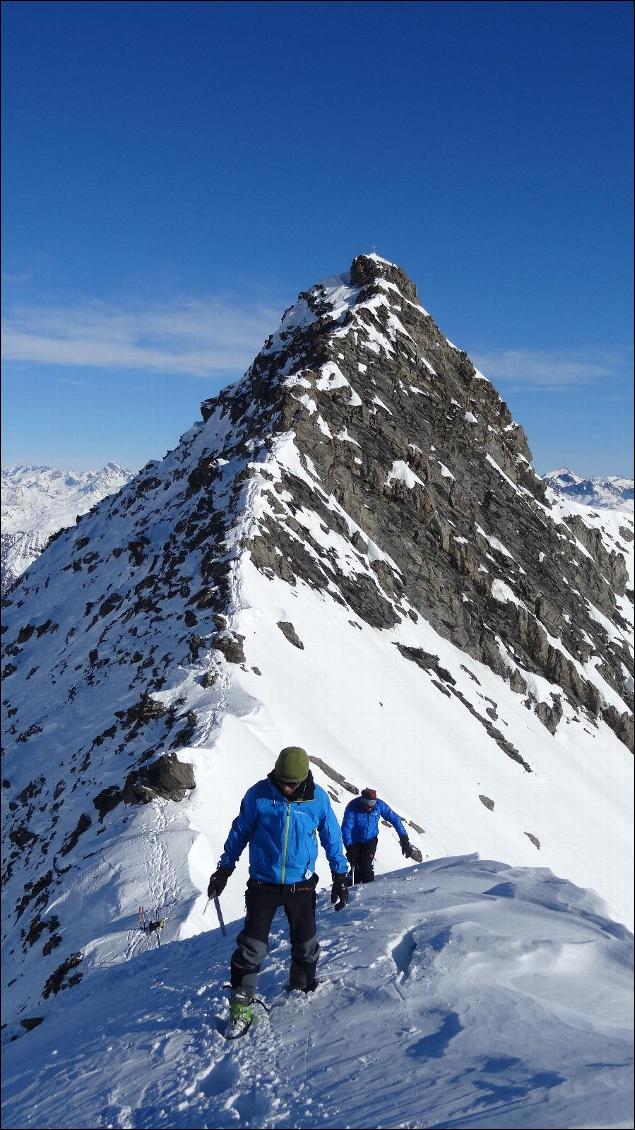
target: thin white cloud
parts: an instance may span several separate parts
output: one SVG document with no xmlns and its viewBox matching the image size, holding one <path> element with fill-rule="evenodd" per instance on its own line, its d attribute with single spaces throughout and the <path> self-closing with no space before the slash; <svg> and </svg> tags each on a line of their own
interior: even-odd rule
<svg viewBox="0 0 635 1130">
<path fill-rule="evenodd" d="M 173 302 L 127 308 L 98 301 L 89 301 L 70 307 L 25 306 L 16 308 L 5 319 L 2 337 L 2 354 L 5 361 L 17 361 L 35 364 L 136 370 L 202 376 L 243 372 L 279 321 L 281 309 L 262 305 L 247 309 L 217 298 L 199 299 L 181 298 Z"/>
<path fill-rule="evenodd" d="M 283 306 L 258 304 L 247 307 L 217 297 L 193 298 L 179 296 L 174 301 L 130 305 L 112 304 L 92 299 L 68 306 L 18 305 L 4 319 L 2 338 L 3 361 L 87 369 L 133 369 L 139 371 L 204 377 L 241 374 L 278 324 Z M 472 353 L 476 366 L 498 386 L 521 387 L 548 392 L 622 380 L 629 359 L 614 350 L 560 351 L 510 349 Z"/>
<path fill-rule="evenodd" d="M 93 382 L 81 379 L 77 379 L 68 377 L 61 377 L 59 381 L 60 384 L 81 388 L 99 389 L 102 387 L 97 382 Z"/>
<path fill-rule="evenodd" d="M 488 353 L 474 353 L 473 359 L 478 368 L 496 384 L 519 386 L 547 391 L 592 385 L 622 378 L 626 359 L 614 350 L 602 351 L 595 349 L 584 351 L 553 351 L 524 349 L 496 351 Z"/>
</svg>

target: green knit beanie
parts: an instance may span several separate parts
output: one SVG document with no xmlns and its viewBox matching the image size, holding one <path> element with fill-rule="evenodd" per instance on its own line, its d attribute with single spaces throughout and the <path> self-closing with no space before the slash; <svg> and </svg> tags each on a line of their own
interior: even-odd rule
<svg viewBox="0 0 635 1130">
<path fill-rule="evenodd" d="M 280 753 L 275 764 L 275 774 L 282 781 L 292 784 L 300 784 L 307 777 L 309 770 L 309 761 L 307 753 L 303 748 L 293 746 L 284 748 Z"/>
</svg>

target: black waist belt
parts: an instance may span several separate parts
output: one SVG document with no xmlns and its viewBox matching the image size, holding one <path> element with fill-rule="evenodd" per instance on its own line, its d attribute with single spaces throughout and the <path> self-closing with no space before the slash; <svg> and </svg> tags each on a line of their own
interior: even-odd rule
<svg viewBox="0 0 635 1130">
<path fill-rule="evenodd" d="M 272 884 L 251 878 L 249 879 L 247 884 L 248 888 L 252 889 L 256 888 L 277 893 L 281 895 L 287 893 L 314 892 L 318 880 L 316 876 L 310 880 L 304 880 L 291 884 Z"/>
</svg>

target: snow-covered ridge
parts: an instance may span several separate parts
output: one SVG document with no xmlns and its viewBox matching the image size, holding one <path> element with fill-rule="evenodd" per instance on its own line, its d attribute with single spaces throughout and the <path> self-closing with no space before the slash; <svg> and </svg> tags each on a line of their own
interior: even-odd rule
<svg viewBox="0 0 635 1130">
<path fill-rule="evenodd" d="M 164 940 L 183 940 L 211 927 L 203 893 L 244 790 L 268 771 L 282 745 L 301 744 L 340 817 L 349 797 L 370 783 L 404 818 L 427 859 L 477 852 L 521 867 L 546 866 L 582 887 L 597 890 L 617 920 L 631 922 L 630 843 L 632 759 L 627 749 L 631 694 L 625 521 L 611 535 L 575 512 L 575 503 L 553 502 L 533 470 L 524 435 L 500 397 L 418 306 L 414 285 L 393 267 L 360 256 L 326 302 L 313 287 L 284 339 L 262 349 L 241 382 L 202 404 L 202 417 L 176 445 L 53 541 L 5 602 L 4 666 L 6 758 L 3 785 L 6 846 L 5 1007 L 11 1019 L 47 1012 L 55 996 L 144 950 L 136 926 L 137 905 L 171 907 Z M 404 865 L 396 839 L 380 837 L 378 874 Z M 244 859 L 225 898 L 226 915 L 238 917 L 243 906 Z"/>
</svg>

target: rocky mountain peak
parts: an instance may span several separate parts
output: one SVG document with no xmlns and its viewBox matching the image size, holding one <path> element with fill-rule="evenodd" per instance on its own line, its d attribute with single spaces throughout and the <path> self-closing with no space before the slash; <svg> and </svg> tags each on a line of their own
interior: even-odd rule
<svg viewBox="0 0 635 1130">
<path fill-rule="evenodd" d="M 358 255 L 353 261 L 350 270 L 350 282 L 352 286 L 356 286 L 361 288 L 383 283 L 393 284 L 406 299 L 418 305 L 419 299 L 415 285 L 400 267 L 382 258 L 375 253 Z"/>
<path fill-rule="evenodd" d="M 375 256 L 358 256 L 348 272 L 315 285 L 284 313 L 279 330 L 270 337 L 239 386 L 202 405 L 204 420 L 229 412 L 242 446 L 263 444 L 271 460 L 278 438 L 290 433 L 306 478 L 276 465 L 278 497 L 264 486 L 260 494 L 267 510 L 248 543 L 252 558 L 264 569 L 331 590 L 336 582 L 340 594 L 366 621 L 382 628 L 419 613 L 457 645 L 528 691 L 517 664 L 559 684 L 562 692 L 596 715 L 602 698 L 582 670 L 596 644 L 602 650 L 602 675 L 620 696 L 625 682 L 611 655 L 615 643 L 597 639 L 597 621 L 587 613 L 588 602 L 621 623 L 612 601 L 626 591 L 627 577 L 623 554 L 553 515 L 543 482 L 533 469 L 525 434 L 489 381 L 474 366 L 467 355 L 449 342 L 419 303 L 414 285 L 399 268 Z M 298 525 L 297 506 L 307 509 L 348 538 L 367 575 L 335 582 L 333 568 L 317 545 L 306 561 L 307 531 Z M 629 712 L 615 705 L 604 712 L 627 742 L 633 741 Z M 561 705 L 557 697 L 551 706 L 535 705 L 549 727 L 557 727 Z M 381 545 L 386 559 L 369 561 L 365 545 Z M 261 461 L 243 473 L 265 472 Z M 294 501 L 280 502 L 283 489 Z"/>
<path fill-rule="evenodd" d="M 300 420 L 299 404 L 320 407 L 317 419 L 325 420 L 325 414 L 357 420 L 357 414 L 345 410 L 360 407 L 364 422 L 369 411 L 375 415 L 381 392 L 392 398 L 399 413 L 410 417 L 409 440 L 415 446 L 422 429 L 430 434 L 434 413 L 414 405 L 413 397 L 423 397 L 439 408 L 446 406 L 442 425 L 439 411 L 435 422 L 446 434 L 455 428 L 459 406 L 471 440 L 475 437 L 474 425 L 480 425 L 480 432 L 507 475 L 542 499 L 545 486 L 529 466 L 531 457 L 522 427 L 513 420 L 506 404 L 465 354 L 448 341 L 419 302 L 415 286 L 400 268 L 372 254 L 355 257 L 349 272 L 325 280 L 299 295 L 297 302 L 284 313 L 279 329 L 268 339 L 241 383 L 200 406 L 205 421 L 217 407 L 229 409 L 234 424 L 241 424 L 244 436 L 253 437 Z M 395 410 L 384 405 L 385 414 Z"/>
</svg>

